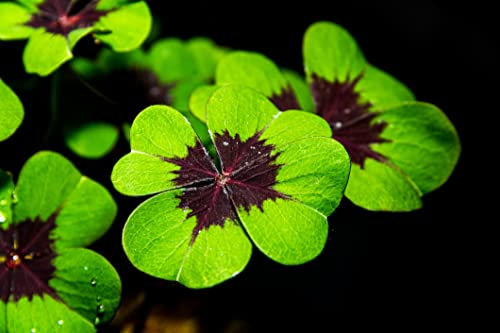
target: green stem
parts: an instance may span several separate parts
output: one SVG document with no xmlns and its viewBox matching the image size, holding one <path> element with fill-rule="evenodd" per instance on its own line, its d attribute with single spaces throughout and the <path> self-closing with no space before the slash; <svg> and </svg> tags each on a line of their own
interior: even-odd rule
<svg viewBox="0 0 500 333">
<path fill-rule="evenodd" d="M 59 120 L 59 102 L 60 78 L 59 70 L 53 74 L 51 78 L 50 95 L 50 122 L 48 128 L 42 141 L 42 147 L 49 146 L 55 134 L 55 132 L 58 126 Z"/>
</svg>

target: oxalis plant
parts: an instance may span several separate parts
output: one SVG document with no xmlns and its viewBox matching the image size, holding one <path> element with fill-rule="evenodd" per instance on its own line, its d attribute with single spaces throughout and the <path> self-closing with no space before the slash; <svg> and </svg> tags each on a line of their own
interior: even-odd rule
<svg viewBox="0 0 500 333">
<path fill-rule="evenodd" d="M 353 37 L 342 27 L 330 22 L 317 22 L 309 27 L 305 33 L 303 43 L 303 52 L 306 86 L 298 78 L 282 72 L 272 61 L 263 55 L 254 52 L 236 51 L 230 53 L 219 62 L 215 74 L 215 83 L 219 86 L 231 83 L 238 83 L 260 91 L 282 111 L 300 108 L 315 113 L 325 119 L 331 126 L 334 139 L 342 144 L 348 152 L 351 160 L 351 170 L 345 194 L 353 203 L 365 209 L 377 211 L 410 211 L 420 208 L 422 204 L 421 197 L 441 186 L 452 173 L 460 155 L 460 142 L 454 126 L 438 107 L 429 103 L 417 101 L 409 89 L 390 75 L 368 63 Z M 203 120 L 206 116 L 205 103 L 215 86 L 205 86 L 197 89 L 191 96 L 191 106 L 193 113 Z"/>
<path fill-rule="evenodd" d="M 81 174 L 66 158 L 56 152 L 42 151 L 32 156 L 23 166 L 16 183 L 11 175 L 0 169 L 0 332 L 96 332 L 95 325 L 109 321 L 119 305 L 121 294 L 121 283 L 117 272 L 107 260 L 96 252 L 85 248 L 103 235 L 111 225 L 117 210 L 116 204 L 106 188 Z"/>
<path fill-rule="evenodd" d="M 124 215 L 121 238 L 122 250 L 135 269 L 161 280 L 175 281 L 190 289 L 210 288 L 241 274 L 257 250 L 276 264 L 299 265 L 312 261 L 324 251 L 336 210 L 346 198 L 361 209 L 373 211 L 409 212 L 422 207 L 422 196 L 439 188 L 451 176 L 460 154 L 460 142 L 454 126 L 438 106 L 417 99 L 407 86 L 367 61 L 353 37 L 344 28 L 331 22 L 315 22 L 304 32 L 303 49 L 304 74 L 281 68 L 263 53 L 221 47 L 202 35 L 185 41 L 175 37 L 157 39 L 151 37 L 152 17 L 145 1 L 105 0 L 22 0 L 0 2 L 0 41 L 26 40 L 22 54 L 23 69 L 42 83 L 49 79 L 53 117 L 63 134 L 57 137 L 68 150 L 37 149 L 20 168 L 0 165 L 0 332 L 94 332 L 113 319 L 121 301 L 121 279 L 109 261 L 91 247 L 109 231 L 119 209 L 112 195 L 137 197 L 139 204 Z M 12 85 L 5 75 L 0 82 L 0 142 L 15 141 L 30 110 L 23 105 L 24 85 Z M 90 107 L 84 102 L 64 104 L 63 89 L 71 89 L 75 77 L 104 104 Z M 82 174 L 71 160 L 89 163 L 113 160 L 102 184 Z M 108 96 L 107 86 L 134 83 L 130 96 Z M 75 46 L 86 38 L 93 42 L 94 56 L 79 57 Z M 104 112 L 113 108 L 121 114 L 115 118 Z"/>
</svg>

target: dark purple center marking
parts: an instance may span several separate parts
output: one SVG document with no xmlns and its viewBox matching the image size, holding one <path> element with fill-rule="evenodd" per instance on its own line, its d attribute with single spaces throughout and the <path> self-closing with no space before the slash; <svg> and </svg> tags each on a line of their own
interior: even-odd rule
<svg viewBox="0 0 500 333">
<path fill-rule="evenodd" d="M 31 19 L 25 24 L 35 28 L 45 28 L 46 31 L 52 33 L 67 36 L 72 30 L 89 27 L 93 25 L 103 16 L 111 11 L 100 11 L 96 9 L 99 0 L 82 1 L 64 0 L 46 0 L 38 5 L 38 12 L 32 15 Z M 87 2 L 83 8 L 78 8 L 74 5 Z"/>
<path fill-rule="evenodd" d="M 289 85 L 287 88 L 283 89 L 279 95 L 274 95 L 269 98 L 278 109 L 282 111 L 291 110 L 293 109 L 298 110 L 300 109 L 300 106 L 296 97 L 291 87 Z"/>
<path fill-rule="evenodd" d="M 331 125 L 334 138 L 343 144 L 349 155 L 352 162 L 358 164 L 363 169 L 366 158 L 372 158 L 378 161 L 384 162 L 388 160 L 382 155 L 372 150 L 369 144 L 378 143 L 389 142 L 389 140 L 379 137 L 387 124 L 384 122 L 372 123 L 372 121 L 380 112 L 369 111 L 373 104 L 360 101 L 360 95 L 355 91 L 355 87 L 363 75 L 357 76 L 354 80 L 341 83 L 337 81 L 333 82 L 329 82 L 324 79 L 314 75 L 312 77 L 311 89 L 317 114 L 324 118 Z"/>
<path fill-rule="evenodd" d="M 53 240 L 49 238 L 51 232 L 55 226 L 55 221 L 57 214 L 53 214 L 45 223 L 38 218 L 34 221 L 28 220 L 15 225 L 11 224 L 6 230 L 0 229 L 0 300 L 6 303 L 12 298 L 15 302 L 25 295 L 30 300 L 36 295 L 48 294 L 57 299 L 58 298 L 55 292 L 49 285 L 49 281 L 53 276 L 55 269 L 53 262 L 56 255 L 53 249 Z"/>
<path fill-rule="evenodd" d="M 242 206 L 248 213 L 254 205 L 262 212 L 264 201 L 269 199 L 273 200 L 277 198 L 288 199 L 285 195 L 274 190 L 272 186 L 276 184 L 277 172 L 282 165 L 275 163 L 279 153 L 272 155 L 275 146 L 266 144 L 264 140 L 260 140 L 260 132 L 243 142 L 237 133 L 233 139 L 226 130 L 222 135 L 215 134 L 215 146 L 220 158 L 222 172 L 218 171 L 215 165 L 199 141 L 194 147 L 189 147 L 187 156 L 183 158 L 164 158 L 164 160 L 180 166 L 175 181 L 176 185 L 184 188 L 183 194 L 178 197 L 181 201 L 178 207 L 191 210 L 187 217 L 197 216 L 197 225 L 193 231 L 192 244 L 200 231 L 214 225 L 224 226 L 226 219 L 237 221 L 237 215 L 236 210 Z"/>
</svg>

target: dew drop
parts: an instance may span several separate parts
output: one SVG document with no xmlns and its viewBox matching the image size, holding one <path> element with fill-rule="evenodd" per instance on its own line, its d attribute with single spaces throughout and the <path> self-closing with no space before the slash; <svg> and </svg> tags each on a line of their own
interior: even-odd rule
<svg viewBox="0 0 500 333">
<path fill-rule="evenodd" d="M 250 146 L 251 151 L 252 150 L 255 150 L 257 148 L 254 146 Z"/>
<path fill-rule="evenodd" d="M 0 200 L 0 205 L 7 205 L 7 200 L 3 199 L 4 200 Z"/>
<path fill-rule="evenodd" d="M 342 123 L 340 122 L 334 122 L 332 125 L 334 129 L 340 129 L 342 127 Z"/>
<path fill-rule="evenodd" d="M 11 197 L 12 203 L 16 204 L 18 202 L 18 198 L 16 194 L 14 193 L 12 193 Z"/>
<path fill-rule="evenodd" d="M 84 266 L 83 269 L 86 271 L 88 271 L 88 266 Z"/>
<path fill-rule="evenodd" d="M 30 331 L 30 333 L 36 333 L 36 329 L 34 328 L 33 327 Z"/>
<path fill-rule="evenodd" d="M 225 141 L 224 141 L 221 143 L 225 146 L 228 146 L 229 144 L 229 142 Z"/>
<path fill-rule="evenodd" d="M 2 223 L 6 221 L 6 217 L 0 210 L 0 223 Z"/>
<path fill-rule="evenodd" d="M 99 304 L 102 300 L 103 299 L 99 296 L 98 297 L 97 295 L 96 300 Z"/>
<path fill-rule="evenodd" d="M 100 304 L 98 305 L 96 310 L 99 315 L 102 315 L 105 311 L 105 306 L 102 304 Z"/>
<path fill-rule="evenodd" d="M 97 280 L 94 278 L 92 278 L 90 282 L 91 286 L 94 287 L 97 285 Z"/>
<path fill-rule="evenodd" d="M 94 320 L 94 325 L 96 325 L 100 324 L 101 321 L 99 317 L 96 317 Z"/>
<path fill-rule="evenodd" d="M 57 324 L 61 326 L 64 324 L 64 321 L 61 319 L 57 321 Z"/>
</svg>

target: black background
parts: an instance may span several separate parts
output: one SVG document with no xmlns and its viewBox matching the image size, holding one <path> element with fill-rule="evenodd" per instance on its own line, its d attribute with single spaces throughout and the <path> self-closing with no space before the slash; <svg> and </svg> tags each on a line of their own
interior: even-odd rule
<svg viewBox="0 0 500 333">
<path fill-rule="evenodd" d="M 310 24 L 319 20 L 329 20 L 344 26 L 356 39 L 369 62 L 391 74 L 406 84 L 420 100 L 438 105 L 455 125 L 462 143 L 462 154 L 454 173 L 445 185 L 424 197 L 424 208 L 410 213 L 379 213 L 363 211 L 344 200 L 330 218 L 331 234 L 323 253 L 310 263 L 295 267 L 286 267 L 270 261 L 255 249 L 248 267 L 235 278 L 216 287 L 204 290 L 189 290 L 175 283 L 151 279 L 130 267 L 119 244 L 120 231 L 126 218 L 137 202 L 113 193 L 119 202 L 120 214 L 109 234 L 93 247 L 108 258 L 122 274 L 125 296 L 147 287 L 151 292 L 147 302 L 181 315 L 198 317 L 205 331 L 223 332 L 238 326 L 242 332 L 287 331 L 299 332 L 332 331 L 345 324 L 352 326 L 368 324 L 375 328 L 395 327 L 404 330 L 417 327 L 449 328 L 481 325 L 490 314 L 478 296 L 488 296 L 487 254 L 492 244 L 485 235 L 495 220 L 493 200 L 495 196 L 495 152 L 492 126 L 498 110 L 498 38 L 494 31 L 494 11 L 481 1 L 450 6 L 439 2 L 422 0 L 418 1 L 352 1 L 348 3 L 335 1 L 261 2 L 192 2 L 150 1 L 150 7 L 160 23 L 158 37 L 177 37 L 185 39 L 197 36 L 208 36 L 218 44 L 232 48 L 261 52 L 281 66 L 303 73 L 301 48 L 303 33 Z M 37 148 L 36 133 L 28 130 L 45 118 L 36 114 L 37 102 L 27 101 L 25 124 L 14 137 L 17 142 L 0 144 L 0 167 L 15 171 Z M 8 84 L 21 78 L 20 52 L 24 43 L 8 47 L 0 43 L 0 75 Z M 116 156 L 97 162 L 84 161 L 57 145 L 49 147 L 64 152 L 83 172 L 110 186 L 109 173 Z M 34 136 L 32 141 L 25 135 L 29 132 Z"/>
</svg>

